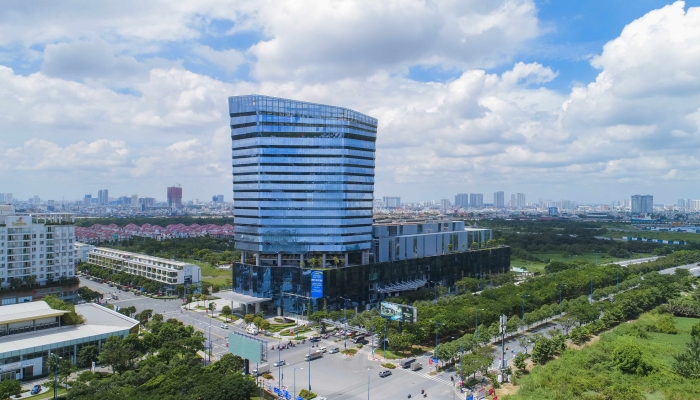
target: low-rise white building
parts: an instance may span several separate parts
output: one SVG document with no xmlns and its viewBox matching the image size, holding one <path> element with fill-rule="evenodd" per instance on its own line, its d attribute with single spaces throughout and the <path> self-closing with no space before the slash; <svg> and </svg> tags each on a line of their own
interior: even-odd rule
<svg viewBox="0 0 700 400">
<path fill-rule="evenodd" d="M 33 275 L 35 282 L 42 284 L 48 281 L 75 276 L 74 247 L 75 236 L 74 215 L 69 213 L 41 213 L 37 214 L 15 213 L 14 207 L 9 205 L 0 205 L 0 284 L 4 287 L 10 286 L 12 278 L 20 279 L 26 281 Z"/>
<path fill-rule="evenodd" d="M 96 265 L 103 268 L 112 270 L 113 273 L 124 272 L 129 274 L 142 276 L 163 284 L 171 291 L 177 284 L 196 284 L 201 282 L 201 271 L 199 267 L 193 264 L 135 253 L 101 247 L 97 247 L 88 253 L 88 263 Z"/>
<path fill-rule="evenodd" d="M 60 317 L 68 311 L 53 310 L 46 302 L 37 301 L 29 303 L 11 305 L 0 307 L 0 381 L 8 379 L 29 380 L 48 375 L 49 370 L 47 363 L 51 354 L 55 354 L 76 364 L 78 355 L 83 346 L 94 345 L 100 351 L 107 338 L 111 336 L 124 337 L 131 333 L 138 334 L 138 321 L 93 303 L 88 303 L 75 306 L 75 311 L 85 319 L 85 324 L 62 326 Z"/>
<path fill-rule="evenodd" d="M 88 253 L 96 248 L 96 246 L 79 242 L 75 242 L 74 246 L 75 250 L 75 255 L 74 259 L 76 264 L 83 262 L 88 262 Z"/>
</svg>

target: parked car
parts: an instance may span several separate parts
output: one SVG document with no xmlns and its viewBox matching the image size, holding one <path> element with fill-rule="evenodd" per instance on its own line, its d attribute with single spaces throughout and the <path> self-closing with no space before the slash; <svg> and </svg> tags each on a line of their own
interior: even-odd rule
<svg viewBox="0 0 700 400">
<path fill-rule="evenodd" d="M 279 360 L 281 361 L 276 361 L 274 364 L 275 367 L 279 367 L 285 365 L 286 365 L 286 364 L 285 360 Z"/>
<path fill-rule="evenodd" d="M 384 377 L 386 377 L 392 375 L 392 372 L 389 370 L 384 370 L 379 372 L 379 376 L 383 378 Z"/>
<path fill-rule="evenodd" d="M 338 347 L 333 347 L 335 348 L 331 348 L 328 352 L 330 354 L 338 353 L 340 351 Z"/>
<path fill-rule="evenodd" d="M 42 389 L 41 385 L 34 385 L 30 392 L 31 395 L 35 395 L 40 393 Z"/>
</svg>

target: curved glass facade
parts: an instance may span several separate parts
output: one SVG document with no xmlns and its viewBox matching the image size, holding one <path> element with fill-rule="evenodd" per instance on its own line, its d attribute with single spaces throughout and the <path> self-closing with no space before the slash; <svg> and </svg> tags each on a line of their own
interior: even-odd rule
<svg viewBox="0 0 700 400">
<path fill-rule="evenodd" d="M 229 105 L 232 142 L 233 188 L 235 219 L 235 248 L 248 252 L 264 254 L 338 254 L 367 251 L 371 248 L 372 216 L 377 119 L 345 108 L 257 95 L 229 97 Z"/>
</svg>

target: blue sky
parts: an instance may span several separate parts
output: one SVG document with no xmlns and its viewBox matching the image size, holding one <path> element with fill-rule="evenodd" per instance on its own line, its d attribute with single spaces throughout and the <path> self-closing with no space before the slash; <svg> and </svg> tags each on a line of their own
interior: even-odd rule
<svg viewBox="0 0 700 400">
<path fill-rule="evenodd" d="M 181 182 L 187 198 L 207 198 L 217 193 L 231 194 L 230 144 L 226 105 L 227 96 L 252 92 L 350 107 L 380 119 L 375 196 L 398 195 L 410 201 L 450 198 L 460 192 L 526 192 L 529 201 L 544 198 L 606 203 L 637 193 L 657 193 L 657 200 L 672 203 L 678 198 L 700 198 L 695 150 L 700 144 L 700 1 L 569 1 L 497 0 L 486 2 L 399 0 L 376 2 L 370 0 L 197 2 L 125 1 L 118 3 L 96 1 L 79 5 L 47 2 L 36 8 L 21 2 L 9 2 L 0 19 L 0 133 L 0 157 L 8 161 L 0 169 L 0 192 L 14 192 L 17 197 L 78 198 L 107 184 L 113 194 L 163 197 L 165 186 Z"/>
</svg>

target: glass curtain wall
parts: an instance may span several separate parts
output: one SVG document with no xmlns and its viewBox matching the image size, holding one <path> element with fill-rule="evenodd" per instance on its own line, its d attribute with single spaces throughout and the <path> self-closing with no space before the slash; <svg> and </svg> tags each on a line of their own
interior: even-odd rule
<svg viewBox="0 0 700 400">
<path fill-rule="evenodd" d="M 233 190 L 235 217 L 235 247 L 240 250 L 260 254 L 270 262 L 261 265 L 277 265 L 277 254 L 283 254 L 283 265 L 299 265 L 302 254 L 307 259 L 320 254 L 328 255 L 328 267 L 333 257 L 346 253 L 368 251 L 371 245 L 372 210 L 377 122 L 375 118 L 344 108 L 256 95 L 229 97 L 232 142 Z"/>
</svg>

